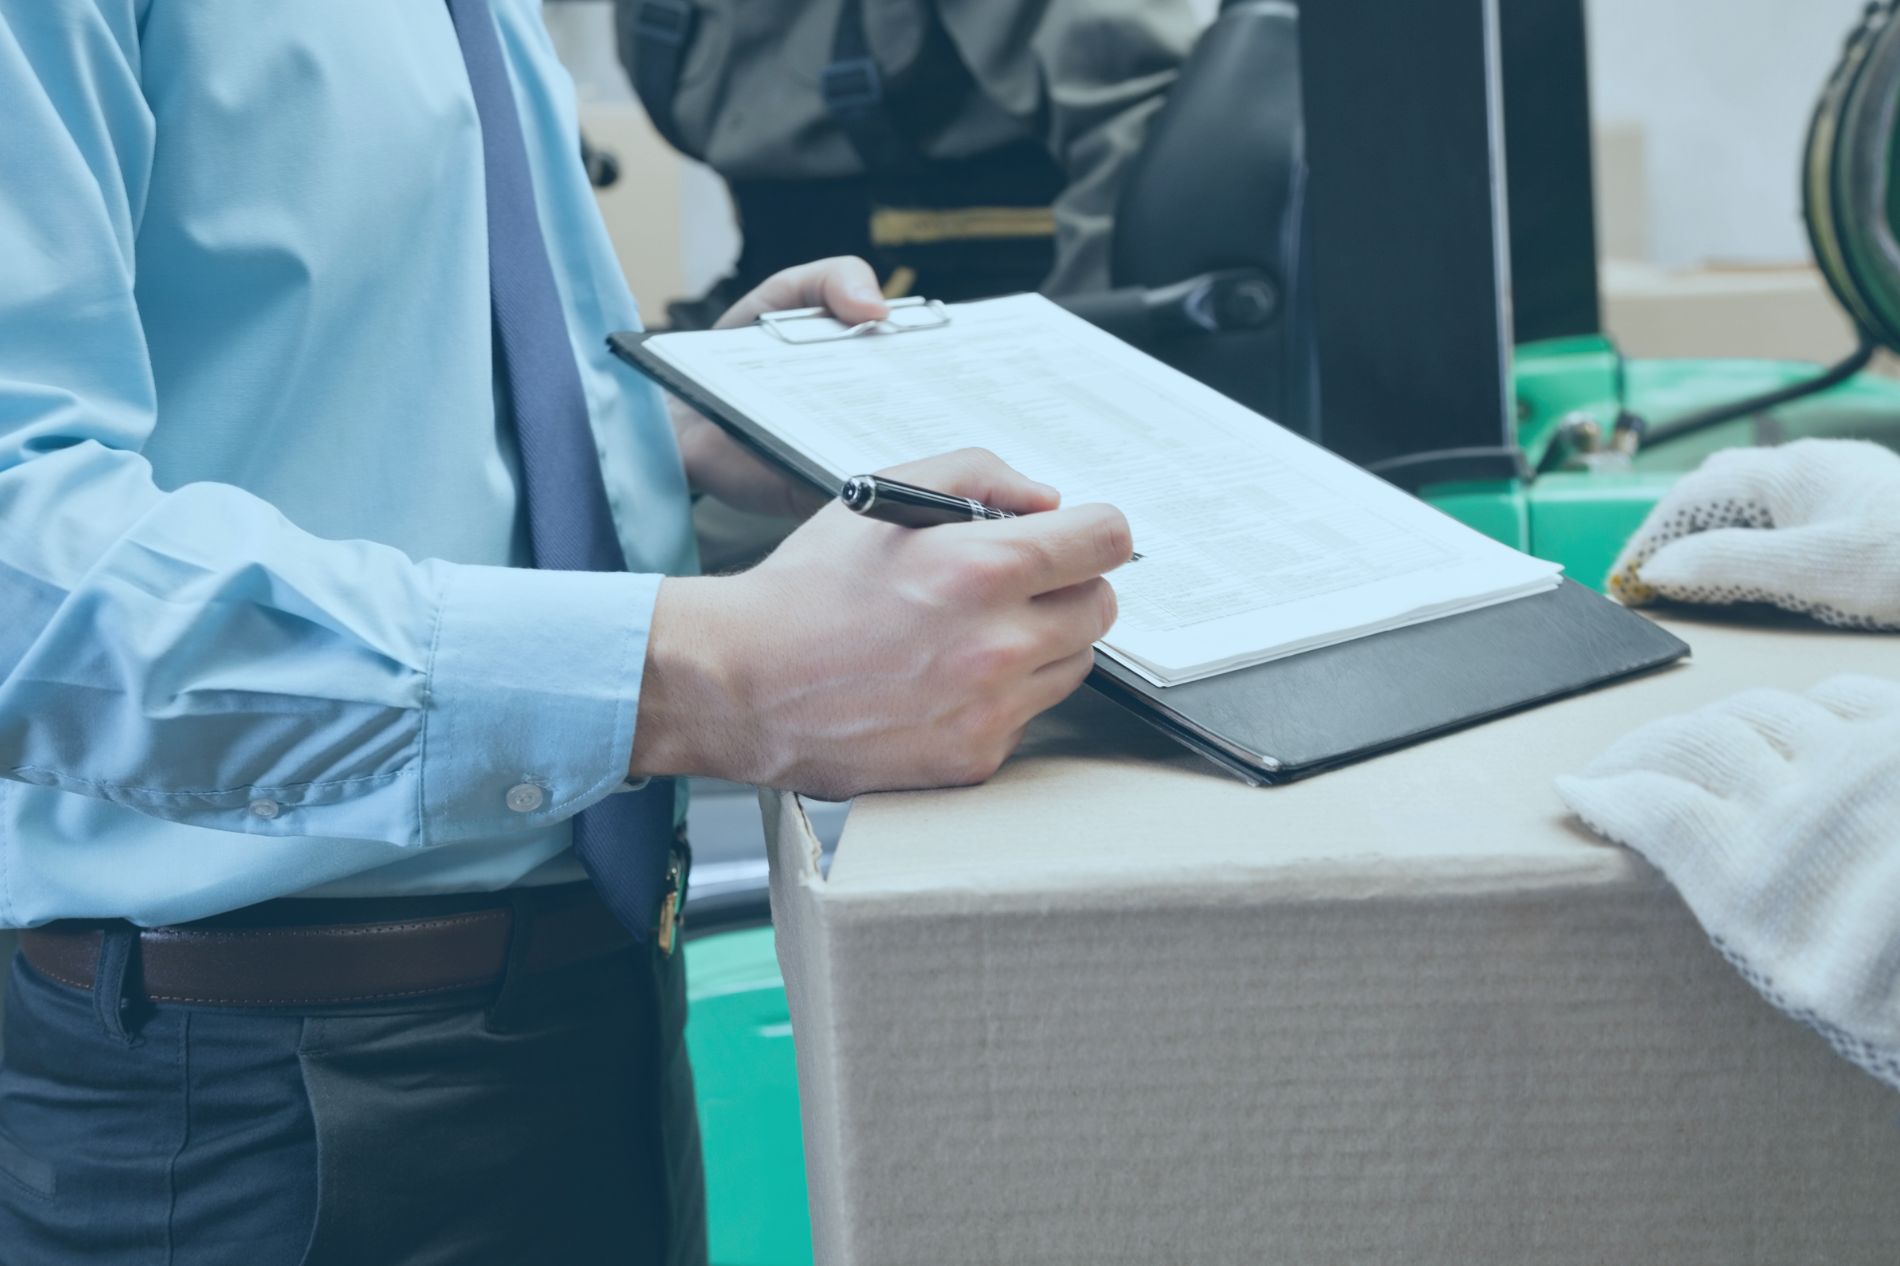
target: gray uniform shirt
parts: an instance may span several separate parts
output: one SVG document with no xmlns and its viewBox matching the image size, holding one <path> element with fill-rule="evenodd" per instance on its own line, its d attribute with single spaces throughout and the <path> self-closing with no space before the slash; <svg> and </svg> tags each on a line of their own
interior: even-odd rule
<svg viewBox="0 0 1900 1266">
<path fill-rule="evenodd" d="M 1122 176 L 1203 23 L 1194 0 L 862 0 L 866 41 L 885 76 L 901 76 L 922 48 L 931 4 L 979 88 L 927 148 L 930 158 L 966 158 L 1029 135 L 1044 143 L 1067 177 L 1056 203 L 1056 265 L 1044 288 L 1055 295 L 1106 286 L 1108 235 Z M 698 0 L 698 29 L 683 67 L 674 103 L 677 126 L 689 149 L 729 180 L 826 178 L 859 174 L 863 166 L 845 134 L 830 120 L 820 93 L 820 73 L 829 62 L 842 0 Z"/>
</svg>

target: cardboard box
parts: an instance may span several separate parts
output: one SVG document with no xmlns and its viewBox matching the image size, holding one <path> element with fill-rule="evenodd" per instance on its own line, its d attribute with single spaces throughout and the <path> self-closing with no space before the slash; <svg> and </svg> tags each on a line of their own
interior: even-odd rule
<svg viewBox="0 0 1900 1266">
<path fill-rule="evenodd" d="M 1644 131 L 1639 123 L 1625 120 L 1600 122 L 1592 131 L 1597 250 L 1603 259 L 1644 260 L 1650 259 L 1647 160 Z"/>
<path fill-rule="evenodd" d="M 1689 270 L 1669 270 L 1650 265 L 1611 260 L 1600 271 L 1605 325 L 1625 353 L 1639 357 L 1751 357 L 1831 363 L 1847 355 L 1857 344 L 1852 324 L 1816 268 L 1804 262 L 1779 267 L 1711 265 Z"/>
<path fill-rule="evenodd" d="M 1672 890 L 1646 864 L 1568 821 L 1550 783 L 1644 720 L 1761 684 L 1801 687 L 1846 668 L 1900 675 L 1900 639 L 1799 629 L 1765 630 L 1677 620 L 1695 662 L 1279 789 L 1247 789 L 1086 695 L 1036 728 L 1023 754 L 983 788 L 869 797 L 857 804 L 827 876 L 795 797 L 764 797 L 774 848 L 774 907 L 798 1050 L 817 1261 L 829 1266 L 1003 1263 L 1404 1263 L 1409 1266 L 1890 1264 L 1900 1258 L 1900 1099 L 1758 998 L 1714 951 Z"/>
</svg>

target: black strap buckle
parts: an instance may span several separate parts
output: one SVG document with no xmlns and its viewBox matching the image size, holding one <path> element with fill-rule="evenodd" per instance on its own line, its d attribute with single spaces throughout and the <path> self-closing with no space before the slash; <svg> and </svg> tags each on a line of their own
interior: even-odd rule
<svg viewBox="0 0 1900 1266">
<path fill-rule="evenodd" d="M 882 77 L 874 60 L 866 55 L 832 62 L 824 68 L 821 78 L 821 92 L 827 109 L 837 115 L 876 107 L 884 98 Z"/>
<path fill-rule="evenodd" d="M 642 0 L 637 14 L 636 31 L 639 38 L 675 47 L 684 45 L 691 35 L 696 15 L 695 7 L 686 0 Z"/>
</svg>

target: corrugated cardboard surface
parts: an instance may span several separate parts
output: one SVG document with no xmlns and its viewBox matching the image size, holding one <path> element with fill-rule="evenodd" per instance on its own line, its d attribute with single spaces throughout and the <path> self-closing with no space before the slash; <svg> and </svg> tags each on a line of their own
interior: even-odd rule
<svg viewBox="0 0 1900 1266">
<path fill-rule="evenodd" d="M 776 838 L 774 903 L 797 1037 L 818 1260 L 828 1266 L 910 1263 L 1892 1263 L 1900 1259 L 1900 1100 L 1757 999 L 1714 952 L 1671 890 L 1638 860 L 1567 822 L 1549 783 L 1640 722 L 1756 684 L 1803 686 L 1845 667 L 1900 675 L 1900 639 L 1675 621 L 1698 655 L 1690 666 L 1541 709 L 1286 788 L 1252 790 L 1211 771 L 1094 699 L 1081 698 L 1039 728 L 1024 754 L 984 788 L 869 798 L 857 806 L 828 878 L 819 875 L 795 799 L 767 802 Z"/>
</svg>

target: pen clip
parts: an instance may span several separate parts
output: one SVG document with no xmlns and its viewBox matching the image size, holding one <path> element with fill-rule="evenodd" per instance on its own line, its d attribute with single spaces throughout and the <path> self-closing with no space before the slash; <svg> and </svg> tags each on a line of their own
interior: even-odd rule
<svg viewBox="0 0 1900 1266">
<path fill-rule="evenodd" d="M 884 318 L 846 326 L 822 306 L 760 314 L 755 323 L 785 343 L 799 345 L 841 341 L 872 333 L 901 334 L 941 328 L 950 324 L 953 317 L 941 301 L 913 296 L 888 301 L 890 313 Z"/>
</svg>

